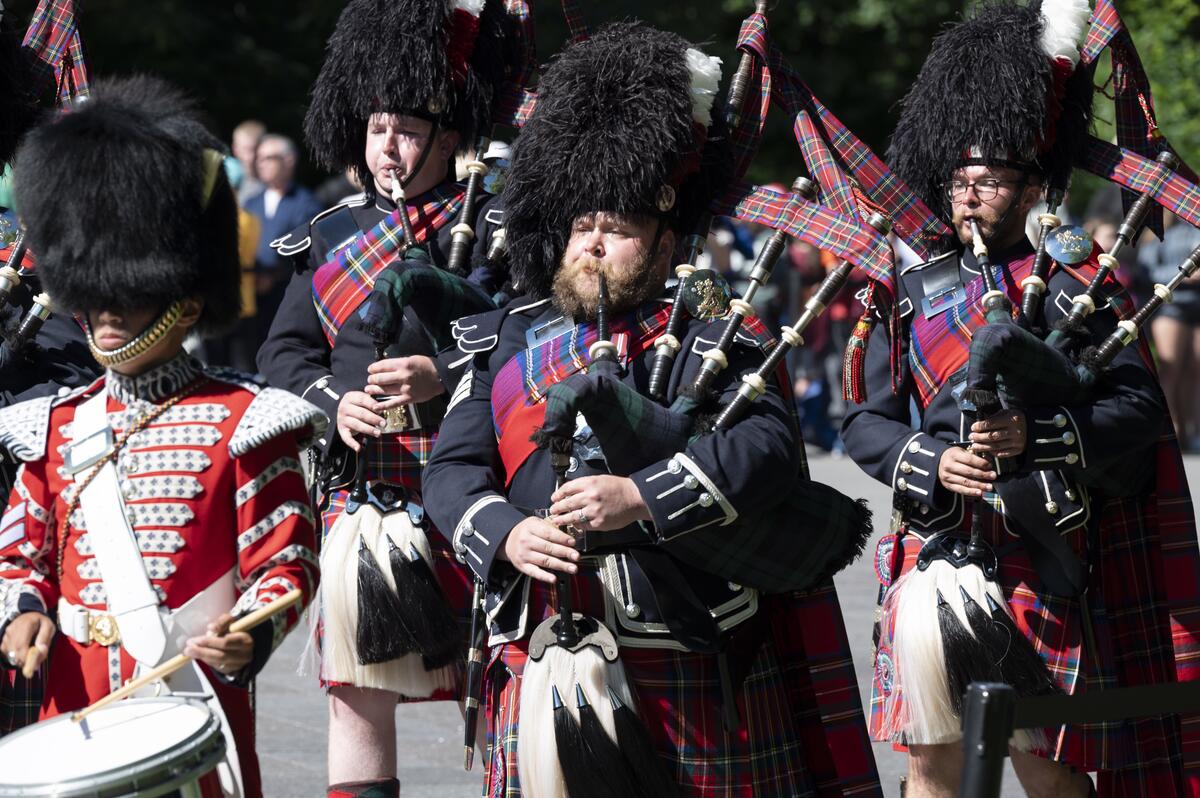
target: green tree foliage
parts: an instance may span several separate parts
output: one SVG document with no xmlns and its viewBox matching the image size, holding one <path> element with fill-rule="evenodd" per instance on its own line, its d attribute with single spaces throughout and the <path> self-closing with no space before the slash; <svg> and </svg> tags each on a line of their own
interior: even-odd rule
<svg viewBox="0 0 1200 798">
<path fill-rule="evenodd" d="M 158 73 L 186 88 L 201 101 L 218 133 L 226 137 L 239 121 L 252 117 L 298 139 L 309 88 L 321 64 L 324 44 L 344 3 L 332 0 L 77 0 L 84 46 L 95 76 L 142 72 Z M 854 131 L 882 155 L 897 115 L 897 105 L 918 71 L 937 32 L 970 4 L 961 0 L 774 0 L 768 13 L 773 39 L 821 99 Z M 1153 84 L 1161 127 L 1187 161 L 1200 166 L 1200 5 L 1195 0 L 1116 0 L 1130 27 Z M 727 77 L 736 70 L 738 56 L 734 47 L 741 20 L 754 8 L 753 0 L 678 0 L 657 4 L 639 0 L 576 0 L 589 24 L 637 17 L 678 32 L 724 59 Z M 751 178 L 788 183 L 802 167 L 788 121 L 776 110 Z M 548 60 L 566 39 L 566 29 L 557 0 L 534 0 L 540 58 Z M 1097 134 L 1111 136 L 1112 104 L 1099 98 Z M 6 6 L 23 19 L 31 16 L 36 0 L 8 0 Z M 306 178 L 318 177 L 310 166 Z"/>
</svg>

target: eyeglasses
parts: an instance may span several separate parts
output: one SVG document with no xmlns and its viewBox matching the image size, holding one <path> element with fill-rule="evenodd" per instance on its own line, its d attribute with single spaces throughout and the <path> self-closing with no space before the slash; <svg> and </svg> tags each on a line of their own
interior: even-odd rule
<svg viewBox="0 0 1200 798">
<path fill-rule="evenodd" d="M 952 201 L 961 199 L 969 189 L 973 188 L 979 200 L 986 202 L 996 197 L 1002 185 L 1025 185 L 1024 181 L 1009 180 L 994 178 L 987 178 L 977 181 L 969 181 L 953 180 L 943 183 L 942 187 L 947 197 Z"/>
<path fill-rule="evenodd" d="M 256 162 L 283 161 L 286 157 L 282 154 L 263 154 L 256 157 Z"/>
</svg>

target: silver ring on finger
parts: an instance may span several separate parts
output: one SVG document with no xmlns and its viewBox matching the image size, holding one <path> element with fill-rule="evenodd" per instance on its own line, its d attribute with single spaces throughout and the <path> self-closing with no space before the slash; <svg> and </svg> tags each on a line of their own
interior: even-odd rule
<svg viewBox="0 0 1200 798">
<path fill-rule="evenodd" d="M 9 662 L 13 667 L 17 667 L 21 664 L 16 650 L 10 650 L 7 654 L 7 658 Z"/>
<path fill-rule="evenodd" d="M 582 508 L 575 510 L 575 516 L 577 524 L 581 526 L 587 524 L 589 519 L 584 513 L 583 509 Z"/>
</svg>

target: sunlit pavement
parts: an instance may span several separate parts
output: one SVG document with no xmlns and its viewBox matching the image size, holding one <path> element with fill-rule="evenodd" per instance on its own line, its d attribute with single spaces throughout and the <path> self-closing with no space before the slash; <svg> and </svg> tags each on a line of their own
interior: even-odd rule
<svg viewBox="0 0 1200 798">
<path fill-rule="evenodd" d="M 325 698 L 313 679 L 295 674 L 304 642 L 299 631 L 283 644 L 258 680 L 258 745 L 267 798 L 309 798 L 323 795 L 325 784 L 326 726 Z M 471 774 L 462 770 L 462 720 L 456 703 L 443 703 L 401 706 L 397 711 L 399 768 L 403 795 L 415 798 L 463 798 L 480 795 L 481 777 L 479 763 Z M 877 588 L 870 557 L 874 546 L 873 540 L 865 556 L 837 577 L 837 582 L 865 704 L 870 678 L 871 633 Z M 867 498 L 874 512 L 877 537 L 886 530 L 891 504 L 886 487 L 867 478 L 848 458 L 812 456 L 813 477 L 836 486 L 850 495 Z M 875 750 L 885 793 L 890 798 L 899 795 L 898 782 L 904 768 L 903 755 L 893 752 L 888 744 L 877 744 Z M 1200 456 L 1186 458 L 1190 485 L 1200 485 Z M 1022 795 L 1010 768 L 1006 771 L 1004 797 Z"/>
</svg>

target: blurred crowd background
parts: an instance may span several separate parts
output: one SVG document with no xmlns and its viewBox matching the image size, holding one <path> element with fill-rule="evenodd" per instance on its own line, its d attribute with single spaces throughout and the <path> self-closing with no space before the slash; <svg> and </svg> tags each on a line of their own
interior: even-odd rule
<svg viewBox="0 0 1200 798">
<path fill-rule="evenodd" d="M 205 359 L 250 371 L 280 301 L 290 269 L 269 247 L 271 241 L 360 190 L 346 176 L 324 174 L 305 157 L 300 129 L 311 85 L 342 3 L 335 0 L 155 0 L 86 0 L 78 4 L 86 54 L 94 76 L 155 72 L 191 91 L 231 147 L 227 167 L 242 207 L 243 318 L 234 333 L 206 345 Z M 834 4 L 803 0 L 773 0 L 768 11 L 773 38 L 830 109 L 881 154 L 896 119 L 896 104 L 912 81 L 937 30 L 972 4 L 961 0 L 847 0 Z M 1153 86 L 1160 124 L 1186 162 L 1200 166 L 1200 4 L 1195 0 L 1118 0 L 1117 6 L 1131 29 Z M 842 352 L 862 310 L 860 284 L 850 286 L 806 336 L 806 343 L 790 364 L 808 443 L 837 454 L 842 450 L 837 431 L 844 408 L 841 392 Z M 1200 392 L 1194 389 L 1200 364 L 1200 282 L 1192 282 L 1153 321 L 1152 337 L 1164 386 L 1184 449 L 1200 452 Z M 724 58 L 727 74 L 736 66 L 735 42 L 741 20 L 754 8 L 753 0 L 683 0 L 659 6 L 629 0 L 577 3 L 590 25 L 636 16 L 689 37 Z M 770 328 L 793 320 L 835 260 L 803 243 L 793 243 L 776 267 L 770 288 L 758 294 L 758 312 Z M 1145 233 L 1136 248 L 1123 251 L 1119 277 L 1139 303 L 1200 241 L 1200 231 L 1169 219 L 1163 241 Z M 1111 244 L 1123 213 L 1117 189 L 1081 174 L 1073 187 L 1064 222 L 1083 225 L 1103 247 Z M 720 218 L 712 231 L 706 259 L 738 289 L 771 230 Z M 749 178 L 784 190 L 802 164 L 787 120 L 775 112 Z M 568 36 L 557 1 L 541 0 L 533 5 L 540 56 L 550 57 Z M 1112 134 L 1112 103 L 1097 106 L 1096 134 Z M 30 15 L 36 0 L 5 0 L 17 15 Z M 7 204 L 8 188 L 0 177 L 0 205 Z M 1095 82 L 1105 83 L 1107 65 L 1102 63 Z"/>
</svg>

